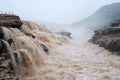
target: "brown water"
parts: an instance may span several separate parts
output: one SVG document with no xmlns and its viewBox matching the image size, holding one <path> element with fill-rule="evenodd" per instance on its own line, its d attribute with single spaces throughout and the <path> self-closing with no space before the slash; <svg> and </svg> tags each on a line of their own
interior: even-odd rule
<svg viewBox="0 0 120 80">
<path fill-rule="evenodd" d="M 51 51 L 52 54 L 50 54 L 46 63 L 45 67 L 41 68 L 42 69 L 38 70 L 38 75 L 36 77 L 37 79 L 35 80 L 118 80 L 120 79 L 119 75 L 120 73 L 120 61 L 119 63 L 120 57 L 116 56 L 114 56 L 110 55 L 110 52 L 104 49 L 90 43 L 81 43 L 73 41 L 70 41 L 70 43 L 65 44 L 56 48 Z M 40 75 L 42 76 L 39 76 Z"/>
<path fill-rule="evenodd" d="M 111 55 L 111 52 L 108 51 L 103 48 L 100 47 L 91 43 L 88 43 L 82 40 L 71 39 L 71 40 L 67 38 L 60 35 L 57 35 L 54 31 L 36 24 L 31 22 L 24 22 L 24 24 L 22 27 L 22 33 L 20 30 L 11 28 L 11 29 L 8 30 L 11 34 L 15 42 L 16 51 L 18 52 L 17 55 L 18 64 L 13 58 L 14 65 L 15 63 L 16 65 L 16 72 L 20 78 L 22 80 L 120 80 L 120 57 L 115 55 Z M 49 55 L 47 55 L 39 45 L 41 43 L 42 43 L 48 47 L 49 51 Z M 30 36 L 23 35 L 26 33 L 29 33 L 35 36 L 35 38 L 33 38 Z M 9 44 L 8 47 L 10 47 Z"/>
</svg>

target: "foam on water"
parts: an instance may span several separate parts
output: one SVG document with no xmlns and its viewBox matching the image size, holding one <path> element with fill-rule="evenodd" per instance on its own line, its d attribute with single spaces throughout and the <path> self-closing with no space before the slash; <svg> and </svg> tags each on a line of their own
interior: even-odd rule
<svg viewBox="0 0 120 80">
<path fill-rule="evenodd" d="M 44 75 L 42 76 L 44 77 L 40 79 L 43 80 L 41 79 L 45 80 L 119 80 L 120 68 L 119 66 L 120 62 L 119 63 L 120 57 L 116 56 L 110 55 L 110 52 L 104 49 L 90 43 L 83 43 L 75 42 L 71 41 L 69 44 L 65 44 L 62 46 L 58 47 L 51 52 L 55 54 L 50 55 L 45 67 L 40 70 L 40 74 Z M 49 73 L 50 74 L 55 74 L 51 76 L 51 75 L 49 77 Z M 51 79 L 51 77 L 54 78 L 56 79 Z M 48 79 L 45 78 L 47 77 Z M 111 60 L 112 58 L 112 62 Z"/>
<path fill-rule="evenodd" d="M 42 80 L 119 80 L 120 78 L 119 76 L 120 72 L 120 66 L 119 68 L 120 61 L 119 63 L 120 57 L 115 55 L 111 55 L 111 52 L 108 51 L 103 48 L 98 46 L 91 43 L 86 42 L 89 38 L 86 38 L 92 36 L 89 34 L 93 34 L 93 32 L 88 32 L 89 36 L 84 34 L 84 36 L 81 36 L 79 35 L 80 38 L 78 38 L 79 37 L 73 39 L 68 42 L 70 43 L 65 43 L 64 45 L 60 46 L 56 46 L 56 47 L 52 49 L 50 53 L 52 53 L 53 54 L 49 55 L 48 59 L 44 68 L 41 68 L 39 72 L 37 73 L 41 75 L 41 77 L 36 78 Z M 80 37 L 84 37 L 84 39 L 83 39 Z M 87 31 L 89 31 L 88 29 Z M 85 39 L 86 41 L 84 41 Z"/>
<path fill-rule="evenodd" d="M 8 30 L 13 38 L 15 42 L 14 47 L 16 47 L 12 50 L 16 50 L 17 56 L 17 57 L 19 64 L 15 63 L 17 66 L 16 71 L 20 77 L 21 80 L 119 80 L 120 78 L 119 76 L 120 72 L 120 57 L 115 55 L 111 55 L 111 52 L 108 51 L 103 48 L 93 44 L 87 42 L 93 34 L 94 32 L 89 29 L 83 28 L 75 30 L 69 28 L 68 31 L 72 32 L 73 33 L 72 37 L 74 38 L 71 40 L 61 35 L 58 35 L 53 31 L 47 28 L 43 27 L 40 26 L 32 22 L 24 22 L 23 27 L 22 25 L 21 32 L 19 29 L 15 29 L 11 28 Z M 40 43 L 44 44 L 48 47 L 49 51 L 49 55 L 47 55 L 39 45 Z M 29 33 L 34 36 L 36 37 L 34 38 L 30 37 L 32 36 L 27 36 L 24 34 L 28 34 Z M 9 44 L 8 47 L 10 47 Z M 13 61 L 15 61 L 14 58 Z"/>
</svg>

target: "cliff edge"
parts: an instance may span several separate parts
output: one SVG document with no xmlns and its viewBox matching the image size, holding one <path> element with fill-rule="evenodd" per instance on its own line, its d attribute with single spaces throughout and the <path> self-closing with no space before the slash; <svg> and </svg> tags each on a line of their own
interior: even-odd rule
<svg viewBox="0 0 120 80">
<path fill-rule="evenodd" d="M 10 14 L 0 14 L 0 26 L 10 27 L 15 28 L 20 28 L 22 25 L 22 21 L 20 20 L 19 16 L 14 15 Z"/>
<path fill-rule="evenodd" d="M 117 52 L 118 55 L 120 55 L 120 20 L 117 20 L 113 22 L 107 26 L 103 26 L 105 27 L 97 30 L 96 30 L 94 35 L 90 41 L 96 44 L 99 44 L 99 46 L 103 47 L 111 51 L 116 52 Z"/>
</svg>

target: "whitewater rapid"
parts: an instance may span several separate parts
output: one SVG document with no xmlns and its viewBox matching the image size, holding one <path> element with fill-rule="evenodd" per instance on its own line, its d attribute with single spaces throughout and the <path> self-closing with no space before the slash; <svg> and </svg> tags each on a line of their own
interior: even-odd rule
<svg viewBox="0 0 120 80">
<path fill-rule="evenodd" d="M 94 33 L 91 29 L 80 27 L 82 28 L 66 29 L 66 31 L 72 32 L 72 39 L 69 38 L 65 36 L 59 34 L 55 31 L 37 24 L 33 22 L 23 21 L 24 24 L 22 25 L 21 29 L 13 28 L 8 28 L 2 27 L 3 31 L 4 31 L 5 35 L 4 39 L 6 40 L 13 39 L 14 41 L 10 46 L 7 41 L 3 41 L 3 44 L 4 42 L 6 48 L 10 55 L 15 68 L 15 72 L 19 78 L 21 80 L 118 80 L 120 79 L 119 74 L 120 76 L 120 57 L 116 55 L 112 55 L 112 53 L 97 45 L 88 42 L 88 41 L 92 36 Z M 48 52 L 44 51 L 45 47 L 41 46 L 41 44 L 45 46 L 48 50 Z M 15 54 L 16 56 L 13 55 Z"/>
<path fill-rule="evenodd" d="M 118 56 L 114 56 L 110 55 L 110 52 L 104 49 L 90 43 L 83 43 L 72 41 L 68 44 L 65 44 L 59 47 L 58 47 L 51 52 L 52 54 L 50 55 L 48 60 L 46 64 L 47 64 L 46 67 L 48 69 L 47 71 L 43 69 L 43 73 L 40 71 L 41 74 L 45 74 L 43 75 L 46 76 L 44 80 L 119 80 L 120 78 L 119 76 L 120 72 L 120 66 L 119 62 L 120 58 Z"/>
<path fill-rule="evenodd" d="M 37 75 L 32 78 L 28 78 L 26 79 L 33 80 L 68 80 L 119 80 L 120 78 L 120 57 L 116 55 L 111 55 L 112 53 L 97 45 L 87 42 L 88 37 L 82 36 L 83 37 L 82 39 L 80 35 L 78 40 L 78 38 L 74 38 L 72 39 L 67 43 L 65 43 L 59 46 L 57 46 L 50 50 L 50 53 L 44 67 L 42 67 L 39 69 L 38 70 Z"/>
</svg>

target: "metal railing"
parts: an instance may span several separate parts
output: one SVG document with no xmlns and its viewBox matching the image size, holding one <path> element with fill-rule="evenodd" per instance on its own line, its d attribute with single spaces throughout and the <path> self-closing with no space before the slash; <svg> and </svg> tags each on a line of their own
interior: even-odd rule
<svg viewBox="0 0 120 80">
<path fill-rule="evenodd" d="M 4 11 L 6 12 L 2 11 L 1 10 L 0 14 L 7 14 L 14 15 L 13 11 L 8 11 L 10 12 Z"/>
</svg>

